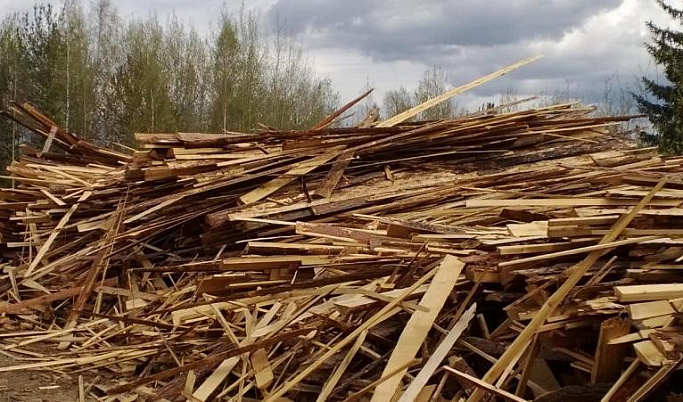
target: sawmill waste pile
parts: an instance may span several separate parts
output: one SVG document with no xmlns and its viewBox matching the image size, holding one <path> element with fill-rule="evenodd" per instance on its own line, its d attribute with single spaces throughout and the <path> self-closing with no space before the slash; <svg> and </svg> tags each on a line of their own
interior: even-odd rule
<svg viewBox="0 0 683 402">
<path fill-rule="evenodd" d="M 653 149 L 637 148 L 614 131 L 630 117 L 594 117 L 592 108 L 572 103 L 509 112 L 501 108 L 448 120 L 411 123 L 412 112 L 379 122 L 369 120 L 356 127 L 332 127 L 333 121 L 355 101 L 309 130 L 281 131 L 263 126 L 256 132 L 136 134 L 138 152 L 121 152 L 97 146 L 63 130 L 30 104 L 14 104 L 6 115 L 44 139 L 42 147 L 24 147 L 23 155 L 6 168 L 14 187 L 0 189 L 0 352 L 15 359 L 0 368 L 0 376 L 36 369 L 50 378 L 79 378 L 81 399 L 131 400 L 207 401 L 211 400 L 330 401 L 554 400 L 569 392 L 599 394 L 595 400 L 637 400 L 673 392 L 683 344 L 679 319 L 683 310 L 683 158 L 663 158 Z"/>
</svg>

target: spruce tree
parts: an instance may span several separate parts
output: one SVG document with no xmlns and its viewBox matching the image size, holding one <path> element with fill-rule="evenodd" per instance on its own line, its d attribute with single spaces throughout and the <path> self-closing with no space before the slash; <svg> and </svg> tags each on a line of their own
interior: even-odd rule
<svg viewBox="0 0 683 402">
<path fill-rule="evenodd" d="M 667 83 L 661 83 L 646 77 L 642 78 L 646 94 L 636 94 L 635 96 L 640 112 L 646 114 L 652 123 L 658 134 L 656 143 L 663 152 L 678 154 L 683 153 L 683 32 L 657 26 L 651 21 L 646 24 L 651 33 L 652 43 L 646 44 L 647 49 L 657 65 L 662 67 Z M 677 9 L 664 3 L 663 0 L 656 1 L 674 20 L 683 25 L 683 10 Z"/>
</svg>

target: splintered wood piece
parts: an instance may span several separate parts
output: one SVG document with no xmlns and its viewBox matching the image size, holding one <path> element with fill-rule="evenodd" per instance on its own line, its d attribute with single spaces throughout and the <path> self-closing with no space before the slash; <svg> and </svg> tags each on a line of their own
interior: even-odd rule
<svg viewBox="0 0 683 402">
<path fill-rule="evenodd" d="M 655 367 L 659 367 L 666 363 L 670 363 L 671 362 L 657 347 L 653 341 L 649 340 L 644 340 L 634 344 L 633 346 L 637 355 L 639 360 L 644 364 L 648 366 Z"/>
<path fill-rule="evenodd" d="M 437 347 L 423 367 L 404 393 L 399 400 L 399 402 L 410 402 L 416 399 L 418 395 L 450 351 L 458 339 L 467 328 L 475 314 L 476 308 L 476 302 L 469 309 L 465 311 L 456 324 L 449 332 L 448 334 Z"/>
<path fill-rule="evenodd" d="M 404 328 L 383 372 L 383 376 L 414 358 L 424 341 L 433 323 L 454 287 L 465 264 L 455 257 L 446 255 L 437 269 L 437 273 L 418 305 L 428 308 L 429 312 L 415 311 Z M 375 390 L 372 398 L 372 402 L 389 401 L 399 388 L 405 372 L 401 370 L 391 378 L 378 386 Z"/>
<path fill-rule="evenodd" d="M 252 352 L 250 359 L 255 372 L 255 376 L 256 386 L 260 389 L 265 389 L 273 382 L 274 378 L 273 372 L 265 349 L 262 348 Z"/>
<path fill-rule="evenodd" d="M 602 322 L 600 328 L 598 340 L 598 344 L 591 372 L 591 383 L 596 384 L 596 383 L 609 382 L 616 380 L 619 376 L 627 348 L 627 344 L 610 344 L 610 341 L 629 333 L 630 323 L 626 320 L 619 317 L 613 317 Z"/>
</svg>

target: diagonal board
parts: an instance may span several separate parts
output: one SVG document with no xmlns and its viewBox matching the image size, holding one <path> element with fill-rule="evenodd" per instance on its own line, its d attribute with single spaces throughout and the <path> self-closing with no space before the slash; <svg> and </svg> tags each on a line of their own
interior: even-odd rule
<svg viewBox="0 0 683 402">
<path fill-rule="evenodd" d="M 558 290 L 549 297 L 530 322 L 483 377 L 482 381 L 491 384 L 495 383 L 503 373 L 508 365 L 514 361 L 526 349 L 536 332 L 570 292 L 583 276 L 608 250 L 597 250 L 592 252 L 583 260 L 565 271 L 570 275 Z M 623 215 L 612 227 L 599 243 L 601 244 L 612 242 L 616 239 L 638 214 L 666 184 L 665 177 L 627 214 Z M 478 402 L 484 397 L 485 391 L 481 388 L 477 388 L 466 401 L 471 402 Z"/>
<path fill-rule="evenodd" d="M 404 328 L 382 374 L 383 377 L 397 368 L 413 360 L 423 343 L 434 322 L 453 289 L 465 264 L 455 257 L 447 254 L 439 268 L 432 282 L 420 301 L 419 305 L 428 309 L 427 312 L 419 310 L 415 311 Z M 401 381 L 408 369 L 401 370 L 377 387 L 372 399 L 373 402 L 390 401 L 400 386 Z"/>
<path fill-rule="evenodd" d="M 434 373 L 439 367 L 445 357 L 451 350 L 458 339 L 467 328 L 475 314 L 476 306 L 475 302 L 460 318 L 447 335 L 439 345 L 418 374 L 401 397 L 398 402 L 411 402 L 417 400 L 419 394 Z"/>
<path fill-rule="evenodd" d="M 391 127 L 405 121 L 430 108 L 455 96 L 483 84 L 541 58 L 542 56 L 539 55 L 530 57 L 505 67 L 497 71 L 466 84 L 446 92 L 423 103 L 401 113 L 376 125 L 376 127 Z"/>
</svg>

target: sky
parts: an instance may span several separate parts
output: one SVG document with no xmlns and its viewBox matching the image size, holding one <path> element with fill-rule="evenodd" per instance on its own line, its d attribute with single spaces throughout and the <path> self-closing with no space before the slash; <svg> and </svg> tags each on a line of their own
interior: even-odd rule
<svg viewBox="0 0 683 402">
<path fill-rule="evenodd" d="M 639 76 L 657 77 L 658 73 L 644 47 L 649 38 L 645 21 L 654 21 L 657 25 L 672 26 L 672 20 L 651 0 L 298 0 L 248 0 L 242 1 L 208 0 L 114 0 L 120 14 L 125 17 L 146 16 L 155 12 L 162 20 L 173 14 L 208 36 L 221 9 L 237 12 L 241 7 L 258 13 L 265 31 L 284 25 L 288 34 L 300 42 L 317 74 L 330 78 L 342 101 L 353 99 L 368 86 L 375 88 L 374 99 L 380 104 L 384 93 L 401 85 L 413 91 L 424 71 L 435 65 L 443 67 L 450 87 L 456 87 L 526 57 L 542 54 L 542 59 L 465 94 L 459 100 L 461 106 L 474 107 L 488 101 L 497 102 L 500 93 L 513 92 L 519 96 L 563 93 L 592 102 L 600 101 L 606 93 L 619 94 L 621 88 L 634 89 Z M 30 9 L 31 1 L 0 0 L 0 14 Z"/>
</svg>

